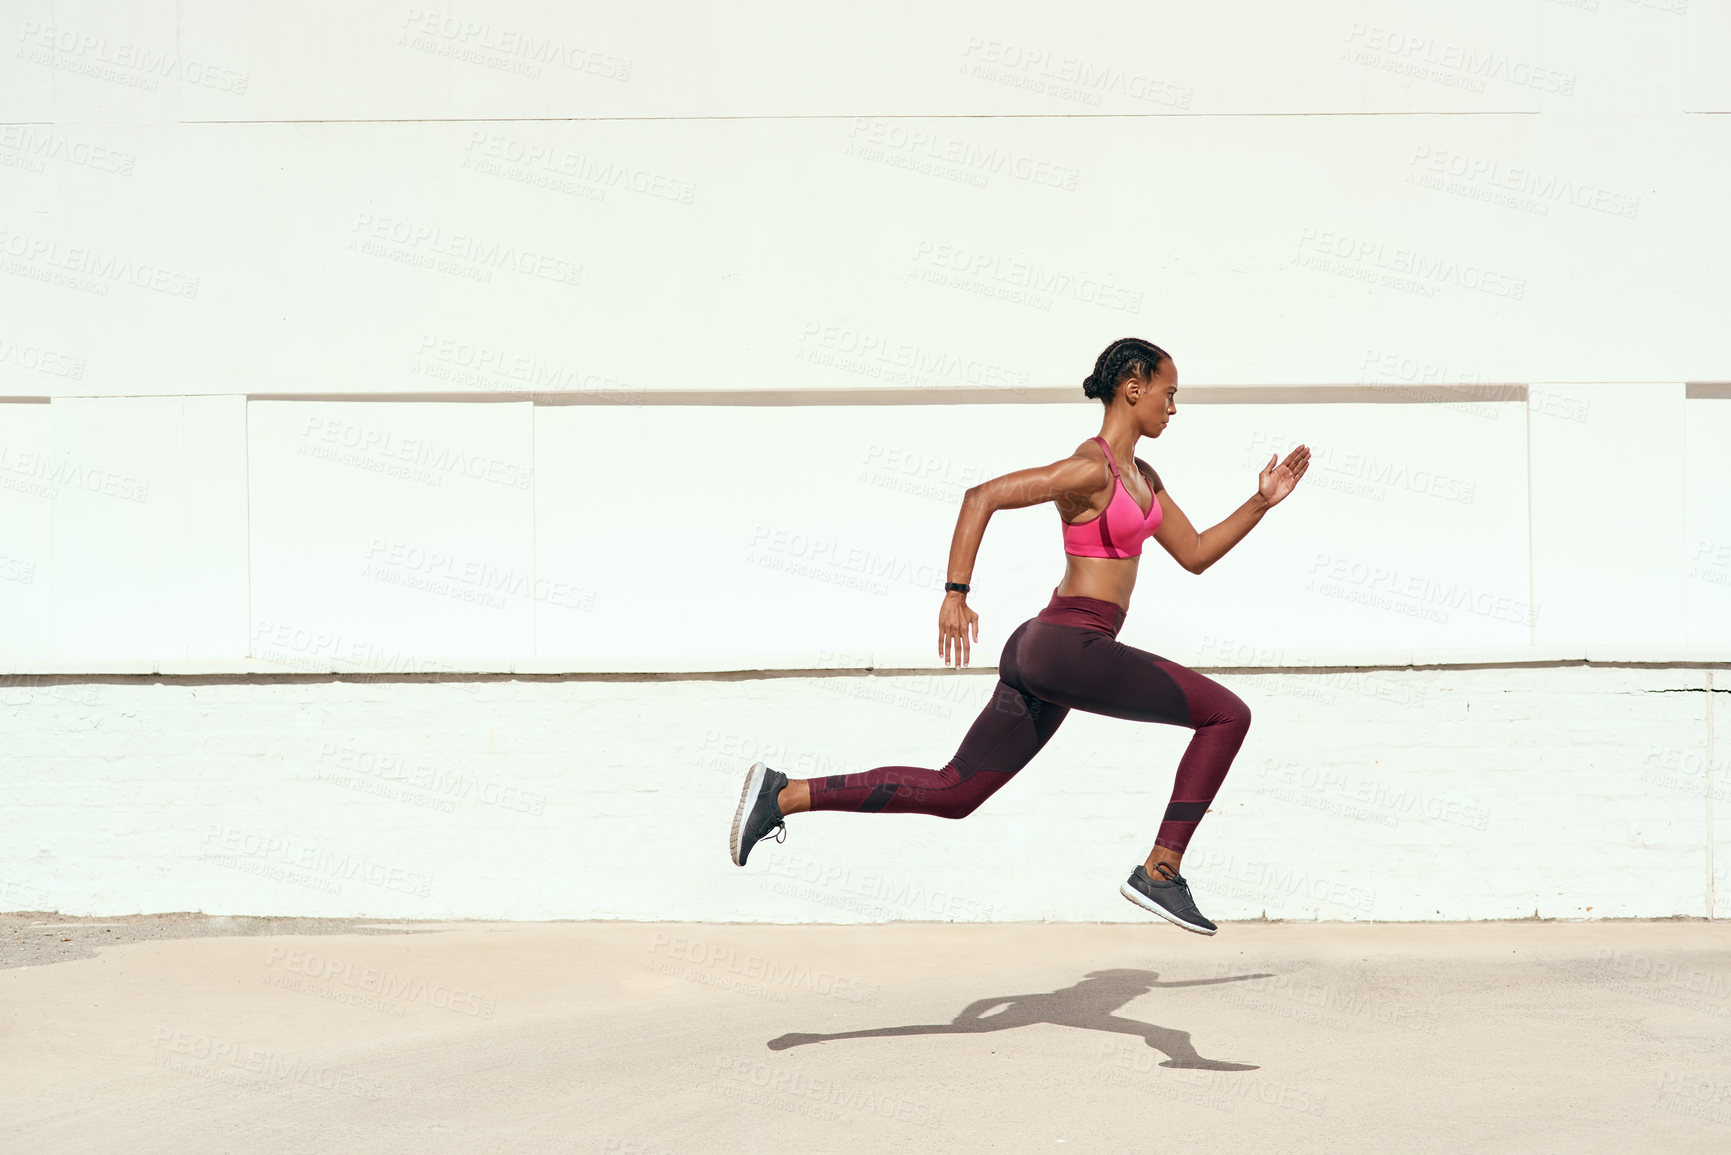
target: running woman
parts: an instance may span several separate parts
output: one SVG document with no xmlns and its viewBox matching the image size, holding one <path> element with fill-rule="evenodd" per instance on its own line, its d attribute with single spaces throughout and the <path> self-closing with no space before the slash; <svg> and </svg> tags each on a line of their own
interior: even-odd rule
<svg viewBox="0 0 1731 1155">
<path fill-rule="evenodd" d="M 1160 437 L 1176 412 L 1177 373 L 1170 355 L 1144 340 L 1126 337 L 1105 348 L 1082 389 L 1105 406 L 1101 431 L 1061 461 L 1000 476 L 967 490 L 953 537 L 939 622 L 939 653 L 946 665 L 966 665 L 978 633 L 978 615 L 966 605 L 970 575 L 988 522 L 996 511 L 1053 502 L 1059 514 L 1067 569 L 1048 606 L 1012 631 L 1001 652 L 996 687 L 953 758 L 939 770 L 890 765 L 859 773 L 795 780 L 758 762 L 748 772 L 731 830 L 731 859 L 743 867 L 753 845 L 772 832 L 786 840 L 785 816 L 811 810 L 921 813 L 957 819 L 967 816 L 1022 769 L 1051 738 L 1071 708 L 1129 720 L 1184 726 L 1195 731 L 1177 768 L 1174 790 L 1150 854 L 1119 889 L 1130 902 L 1187 930 L 1212 936 L 1218 928 L 1199 911 L 1179 867 L 1190 838 L 1209 807 L 1247 733 L 1251 713 L 1235 693 L 1184 666 L 1117 641 L 1135 583 L 1143 541 L 1152 536 L 1184 569 L 1199 575 L 1228 552 L 1296 487 L 1308 468 L 1309 449 L 1300 444 L 1279 464 L 1272 454 L 1253 495 L 1217 526 L 1198 532 L 1171 497 L 1156 471 L 1134 454 L 1140 437 Z"/>
</svg>

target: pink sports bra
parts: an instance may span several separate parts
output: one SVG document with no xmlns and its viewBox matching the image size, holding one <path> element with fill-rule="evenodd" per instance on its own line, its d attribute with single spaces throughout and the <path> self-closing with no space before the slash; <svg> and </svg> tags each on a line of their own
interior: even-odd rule
<svg viewBox="0 0 1731 1155">
<path fill-rule="evenodd" d="M 1143 542 L 1157 530 L 1164 517 L 1157 493 L 1151 484 L 1151 506 L 1147 515 L 1123 485 L 1110 449 L 1102 436 L 1090 438 L 1099 443 L 1106 457 L 1113 479 L 1112 494 L 1104 511 L 1084 523 L 1061 523 L 1065 553 L 1082 556 L 1116 558 L 1139 557 Z"/>
</svg>

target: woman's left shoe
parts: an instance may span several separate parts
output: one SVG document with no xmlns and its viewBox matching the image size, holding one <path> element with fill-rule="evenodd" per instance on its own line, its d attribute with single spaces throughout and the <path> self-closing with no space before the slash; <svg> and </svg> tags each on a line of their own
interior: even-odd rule
<svg viewBox="0 0 1731 1155">
<path fill-rule="evenodd" d="M 1199 911 L 1190 893 L 1186 880 L 1166 863 L 1156 863 L 1159 878 L 1150 877 L 1143 865 L 1138 865 L 1129 878 L 1120 888 L 1121 895 L 1140 907 L 1166 919 L 1187 930 L 1206 935 L 1214 935 L 1219 928 Z"/>
<path fill-rule="evenodd" d="M 785 841 L 786 833 L 784 818 L 778 803 L 779 792 L 788 784 L 789 778 L 760 762 L 752 765 L 746 776 L 730 835 L 730 847 L 732 862 L 743 867 L 753 846 L 773 831 L 779 831 L 777 841 Z"/>
</svg>

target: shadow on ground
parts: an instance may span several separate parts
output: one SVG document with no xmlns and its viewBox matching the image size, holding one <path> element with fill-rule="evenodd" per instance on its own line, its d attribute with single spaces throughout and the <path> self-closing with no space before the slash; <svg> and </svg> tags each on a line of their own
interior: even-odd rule
<svg viewBox="0 0 1731 1155">
<path fill-rule="evenodd" d="M 209 915 L 184 912 L 102 918 L 78 918 L 43 912 L 0 913 L 0 969 L 46 965 L 96 957 L 101 947 L 135 942 L 206 937 L 311 935 L 367 935 L 435 933 L 445 929 L 436 924 L 414 924 L 393 920 L 363 920 Z"/>
<path fill-rule="evenodd" d="M 772 1051 L 842 1039 L 938 1034 L 980 1034 L 1045 1023 L 1140 1037 L 1151 1047 L 1169 1056 L 1161 1067 L 1231 1071 L 1258 1070 L 1255 1065 L 1205 1059 L 1195 1050 L 1190 1033 L 1123 1017 L 1113 1013 L 1130 1001 L 1156 988 L 1190 987 L 1272 977 L 1268 974 L 1249 974 L 1206 979 L 1160 982 L 1156 971 L 1113 969 L 1091 972 L 1075 985 L 1049 992 L 981 999 L 964 1007 L 950 1023 L 883 1027 L 825 1034 L 787 1033 L 766 1043 Z"/>
</svg>

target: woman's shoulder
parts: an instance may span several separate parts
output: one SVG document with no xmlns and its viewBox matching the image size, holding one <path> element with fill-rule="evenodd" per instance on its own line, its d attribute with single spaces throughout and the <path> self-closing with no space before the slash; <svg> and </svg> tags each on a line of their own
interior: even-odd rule
<svg viewBox="0 0 1731 1155">
<path fill-rule="evenodd" d="M 1105 466 L 1107 461 L 1107 457 L 1097 438 L 1090 437 L 1079 444 L 1073 452 L 1072 457 L 1079 458 Z"/>
</svg>

